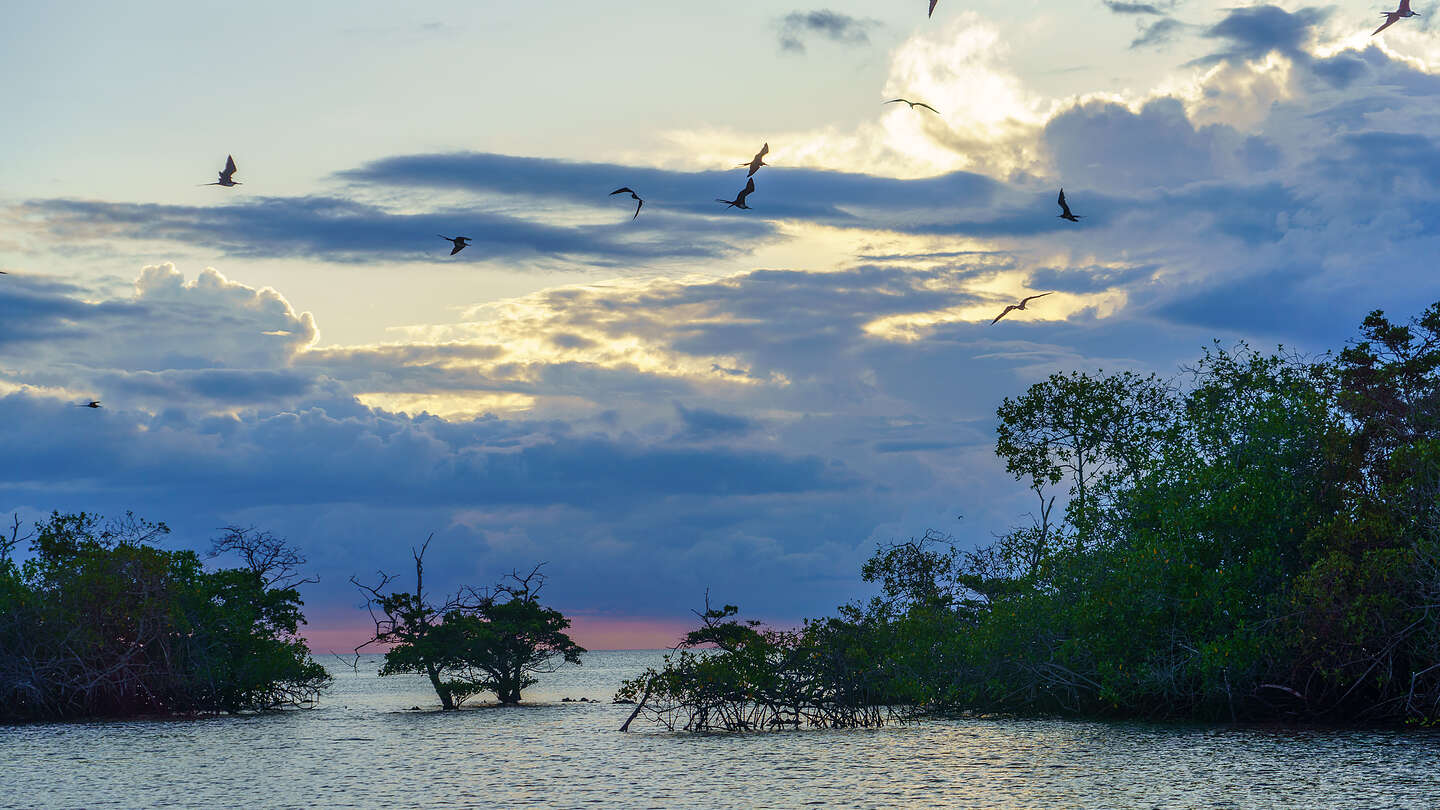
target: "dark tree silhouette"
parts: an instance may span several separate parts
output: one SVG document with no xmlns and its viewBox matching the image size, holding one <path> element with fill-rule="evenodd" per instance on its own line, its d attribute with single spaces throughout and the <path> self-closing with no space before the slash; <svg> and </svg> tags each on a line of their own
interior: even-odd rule
<svg viewBox="0 0 1440 810">
<path fill-rule="evenodd" d="M 389 588 L 394 578 L 382 572 L 379 584 L 371 587 L 350 579 L 364 593 L 376 627 L 373 638 L 356 648 L 357 654 L 374 644 L 390 645 L 380 675 L 411 673 L 426 675 L 440 700 L 443 710 L 453 710 L 478 693 L 492 692 L 502 704 L 520 703 L 523 689 L 538 682 L 534 675 L 552 672 L 563 663 L 580 664 L 584 650 L 565 634 L 571 622 L 560 613 L 537 602 L 545 581 L 538 565 L 525 576 L 513 571 L 505 580 L 485 591 L 467 587 L 438 604 L 430 602 L 424 590 L 424 557 L 430 538 L 413 555 L 416 576 L 414 592 L 400 592 Z"/>
</svg>

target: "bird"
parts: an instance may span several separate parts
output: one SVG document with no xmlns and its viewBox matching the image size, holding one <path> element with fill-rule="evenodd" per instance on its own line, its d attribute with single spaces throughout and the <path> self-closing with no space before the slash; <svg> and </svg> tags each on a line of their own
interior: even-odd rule
<svg viewBox="0 0 1440 810">
<path fill-rule="evenodd" d="M 1062 209 L 1062 213 L 1056 216 L 1072 222 L 1077 222 L 1082 216 L 1073 214 L 1067 203 L 1063 188 L 1059 191 L 1058 204 Z"/>
<path fill-rule="evenodd" d="M 230 187 L 242 184 L 233 180 L 233 175 L 237 172 L 237 168 L 232 156 L 227 155 L 227 160 L 224 170 L 218 173 L 218 182 L 203 184 L 201 185 L 216 185 L 226 187 Z"/>
<path fill-rule="evenodd" d="M 1008 305 L 991 323 L 992 326 L 1013 310 L 1019 310 L 1023 311 L 1027 309 L 1027 302 L 1053 293 L 1053 291 L 1022 298 L 1018 305 Z"/>
<path fill-rule="evenodd" d="M 752 177 L 747 180 L 747 186 L 737 194 L 735 200 L 725 200 L 720 198 L 716 198 L 717 202 L 727 203 L 731 207 L 736 207 L 747 210 L 750 208 L 746 203 L 746 197 L 755 191 L 755 185 Z"/>
<path fill-rule="evenodd" d="M 453 243 L 453 248 L 450 254 L 452 256 L 464 249 L 473 240 L 469 237 L 464 236 L 448 237 L 436 234 L 441 238 Z"/>
<path fill-rule="evenodd" d="M 1386 21 L 1371 34 L 1373 36 L 1403 18 L 1415 16 L 1421 16 L 1410 10 L 1410 0 L 1400 0 L 1399 6 L 1397 10 L 1393 12 L 1381 12 L 1381 16 L 1385 17 Z"/>
<path fill-rule="evenodd" d="M 77 407 L 84 407 L 94 409 L 98 409 L 102 407 L 101 401 L 97 400 L 89 400 L 86 404 L 82 405 L 77 405 Z"/>
<path fill-rule="evenodd" d="M 903 102 L 908 104 L 912 110 L 918 106 L 929 110 L 934 113 L 939 114 L 938 110 L 927 104 L 922 102 L 916 102 L 901 98 L 897 98 L 884 102 L 886 104 L 899 102 Z"/>
<path fill-rule="evenodd" d="M 766 142 L 750 162 L 736 165 L 743 167 L 748 166 L 749 170 L 747 177 L 752 176 L 756 173 L 761 166 L 770 165 L 763 161 L 763 157 L 767 155 L 769 151 L 768 142 Z"/>
<path fill-rule="evenodd" d="M 937 4 L 938 0 L 930 0 L 929 5 L 929 12 L 926 17 L 933 17 L 933 12 Z"/>
<path fill-rule="evenodd" d="M 637 207 L 632 220 L 636 219 L 645 201 L 632 189 L 628 187 L 622 187 L 609 193 L 612 195 L 623 193 L 629 193 L 633 199 L 637 200 Z"/>
</svg>

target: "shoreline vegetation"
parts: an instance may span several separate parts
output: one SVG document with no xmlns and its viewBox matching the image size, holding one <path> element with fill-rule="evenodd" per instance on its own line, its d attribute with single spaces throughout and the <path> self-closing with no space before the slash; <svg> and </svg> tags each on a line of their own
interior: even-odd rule
<svg viewBox="0 0 1440 810">
<path fill-rule="evenodd" d="M 736 605 L 704 603 L 699 625 L 656 667 L 622 683 L 614 701 L 635 705 L 622 730 L 639 720 L 672 730 L 721 731 L 875 727 L 894 719 L 996 715 L 1148 720 L 1434 726 L 1440 722 L 1440 302 L 1406 325 L 1373 311 L 1342 351 L 1313 358 L 1215 345 L 1171 381 L 1130 372 L 1054 374 L 998 407 L 996 455 L 1037 500 L 1030 522 L 973 551 L 936 532 L 879 547 L 859 573 L 881 593 L 787 631 L 740 619 Z M 254 529 L 226 528 L 209 553 L 239 558 L 240 567 L 207 570 L 200 554 L 154 547 L 170 529 L 129 516 L 106 522 L 91 514 L 55 514 L 22 537 L 18 518 L 0 540 L 0 722 L 254 711 L 312 704 L 331 681 L 299 636 L 303 558 L 284 540 Z M 415 588 L 398 591 L 391 576 L 360 589 L 376 622 L 372 642 L 389 644 L 382 673 L 426 674 L 446 710 L 486 690 L 512 705 L 537 674 L 581 659 L 562 613 L 539 604 L 540 568 L 433 603 L 423 589 L 423 547 L 414 550 Z"/>
<path fill-rule="evenodd" d="M 0 541 L 0 723 L 250 711 L 312 705 L 331 680 L 296 633 L 303 620 L 297 586 L 304 582 L 295 569 L 305 561 L 280 539 L 252 529 L 229 528 L 215 543 L 211 554 L 234 553 L 244 566 L 207 571 L 195 551 L 167 551 L 152 545 L 170 531 L 164 523 L 150 523 L 130 515 L 107 522 L 92 514 L 53 514 L 30 535 L 21 536 L 18 517 Z M 17 563 L 13 552 L 24 541 L 32 552 L 23 563 Z"/>
<path fill-rule="evenodd" d="M 1079 718 L 1432 726 L 1440 721 L 1440 306 L 1439 302 L 1408 324 L 1395 324 L 1375 310 L 1340 354 L 1309 358 L 1215 345 L 1171 382 L 1130 372 L 1054 374 L 998 408 L 997 455 L 1038 500 L 1031 522 L 974 551 L 961 550 L 939 532 L 881 547 L 861 570 L 884 594 L 786 632 L 739 620 L 734 605 L 698 612 L 701 623 L 660 666 L 624 683 L 615 698 L 637 704 L 624 729 L 639 717 L 673 730 L 730 731 L 873 726 L 893 717 L 1043 715 Z"/>
</svg>

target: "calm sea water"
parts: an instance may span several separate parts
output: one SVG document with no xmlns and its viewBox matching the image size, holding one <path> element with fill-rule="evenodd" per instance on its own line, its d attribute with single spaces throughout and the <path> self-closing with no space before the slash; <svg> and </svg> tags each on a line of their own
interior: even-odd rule
<svg viewBox="0 0 1440 810">
<path fill-rule="evenodd" d="M 616 733 L 630 707 L 561 701 L 562 696 L 607 701 L 621 680 L 658 661 L 660 652 L 595 652 L 579 667 L 568 667 L 525 694 L 530 705 L 443 713 L 419 677 L 376 678 L 377 658 L 363 659 L 359 673 L 334 664 L 335 684 L 317 709 L 256 716 L 0 727 L 0 806 L 7 808 L 372 808 L 444 807 L 767 808 L 806 807 L 1105 808 L 1440 808 L 1440 733 L 1325 731 L 1051 721 L 944 721 L 865 730 L 698 736 L 658 732 Z"/>
</svg>

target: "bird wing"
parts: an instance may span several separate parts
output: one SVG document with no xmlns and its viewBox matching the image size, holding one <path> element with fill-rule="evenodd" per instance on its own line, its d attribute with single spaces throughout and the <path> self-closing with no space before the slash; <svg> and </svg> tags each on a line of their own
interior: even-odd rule
<svg viewBox="0 0 1440 810">
<path fill-rule="evenodd" d="M 737 194 L 736 202 L 743 205 L 748 195 L 755 191 L 755 185 L 752 177 L 748 180 L 745 188 Z"/>
<path fill-rule="evenodd" d="M 1410 0 L 1400 0 L 1398 11 L 1401 15 L 1407 15 L 1410 11 Z"/>
<path fill-rule="evenodd" d="M 907 99 L 901 98 L 895 98 L 897 99 L 892 99 L 882 103 L 887 104 L 901 102 L 909 104 L 910 103 Z"/>
<path fill-rule="evenodd" d="M 628 187 L 623 187 L 609 193 L 612 195 L 622 193 L 629 193 L 633 195 L 636 193 Z"/>
<path fill-rule="evenodd" d="M 1372 33 L 1372 36 L 1379 33 L 1399 20 L 1400 18 L 1398 14 L 1387 14 L 1387 20 Z"/>
<path fill-rule="evenodd" d="M 760 151 L 757 155 L 758 158 L 762 158 L 768 154 L 770 150 L 769 149 L 768 142 L 765 142 L 762 147 Z"/>
<path fill-rule="evenodd" d="M 923 107 L 938 115 L 939 111 L 927 104 L 922 102 L 913 102 L 912 107 L 916 106 Z"/>
<path fill-rule="evenodd" d="M 1065 215 L 1069 216 L 1073 216 L 1073 215 L 1067 203 L 1063 189 L 1061 189 L 1057 200 L 1058 204 L 1062 209 Z"/>
<path fill-rule="evenodd" d="M 632 219 L 638 218 L 638 215 L 644 203 L 643 199 L 636 197 L 638 201 L 636 211 Z"/>
<path fill-rule="evenodd" d="M 450 254 L 450 255 L 454 255 L 466 247 L 467 245 L 457 240 Z"/>
<path fill-rule="evenodd" d="M 1022 307 L 1029 303 L 1028 302 L 1037 298 L 1046 296 L 1053 293 L 1053 291 L 1048 292 L 1031 296 L 1021 299 L 1020 306 Z"/>
<path fill-rule="evenodd" d="M 1011 311 L 1019 308 L 1015 305 L 1008 305 L 991 323 L 992 326 L 996 323 Z"/>
<path fill-rule="evenodd" d="M 232 156 L 227 155 L 227 160 L 223 174 L 228 178 L 236 172 L 237 168 Z"/>
<path fill-rule="evenodd" d="M 938 0 L 930 0 L 929 5 L 929 12 L 926 17 L 933 16 L 933 12 L 937 4 Z"/>
</svg>

